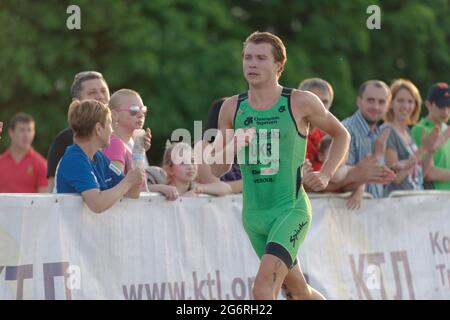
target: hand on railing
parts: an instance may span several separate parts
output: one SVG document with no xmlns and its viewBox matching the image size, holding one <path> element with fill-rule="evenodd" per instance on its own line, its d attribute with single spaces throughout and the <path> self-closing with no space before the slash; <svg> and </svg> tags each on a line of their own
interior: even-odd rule
<svg viewBox="0 0 450 320">
<path fill-rule="evenodd" d="M 356 210 L 360 208 L 364 192 L 365 186 L 366 185 L 362 185 L 355 190 L 354 190 L 347 200 L 346 203 L 346 205 L 347 209 L 352 210 Z"/>
</svg>

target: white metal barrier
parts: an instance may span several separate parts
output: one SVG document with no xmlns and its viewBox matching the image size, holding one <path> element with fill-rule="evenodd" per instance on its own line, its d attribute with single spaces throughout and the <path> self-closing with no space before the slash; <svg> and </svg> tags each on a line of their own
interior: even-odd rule
<svg viewBox="0 0 450 320">
<path fill-rule="evenodd" d="M 125 199 L 103 214 L 95 214 L 89 211 L 78 195 L 35 195 L 1 194 L 0 199 L 0 299 L 250 299 L 252 285 L 258 266 L 258 260 L 242 228 L 241 216 L 242 196 L 184 198 L 170 203 L 160 196 L 145 194 L 138 200 Z M 391 198 L 363 200 L 361 209 L 354 211 L 345 210 L 345 199 L 338 195 L 311 195 L 313 210 L 313 223 L 308 235 L 300 250 L 298 258 L 309 282 L 330 299 L 450 299 L 450 192 L 395 193 Z"/>
</svg>

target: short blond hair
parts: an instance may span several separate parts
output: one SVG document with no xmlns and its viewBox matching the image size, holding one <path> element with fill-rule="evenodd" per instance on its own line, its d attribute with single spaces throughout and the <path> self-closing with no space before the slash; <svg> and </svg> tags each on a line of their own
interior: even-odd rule
<svg viewBox="0 0 450 320">
<path fill-rule="evenodd" d="M 139 93 L 138 92 L 131 89 L 130 89 L 123 88 L 118 90 L 111 95 L 110 100 L 108 105 L 110 109 L 112 109 L 120 107 L 121 102 L 124 97 L 135 96 L 141 98 Z"/>
<path fill-rule="evenodd" d="M 385 115 L 384 120 L 388 122 L 393 122 L 394 118 L 394 112 L 392 106 L 393 101 L 398 93 L 401 89 L 405 89 L 412 95 L 415 102 L 415 106 L 413 111 L 408 120 L 407 125 L 411 125 L 415 124 L 418 120 L 420 115 L 421 109 L 422 100 L 418 89 L 410 80 L 404 79 L 397 79 L 392 82 L 390 88 L 392 96 L 388 108 L 388 110 Z"/>
<path fill-rule="evenodd" d="M 72 129 L 76 138 L 87 138 L 91 136 L 96 124 L 99 123 L 103 126 L 105 126 L 109 115 L 110 115 L 110 110 L 106 105 L 99 101 L 91 99 L 81 101 L 75 100 L 70 104 L 68 114 L 68 120 L 70 128 Z"/>
</svg>

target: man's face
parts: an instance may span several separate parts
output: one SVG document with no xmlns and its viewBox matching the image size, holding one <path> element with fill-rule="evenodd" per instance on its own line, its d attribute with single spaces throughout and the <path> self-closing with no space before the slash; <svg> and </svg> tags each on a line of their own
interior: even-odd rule
<svg viewBox="0 0 450 320">
<path fill-rule="evenodd" d="M 8 131 L 11 141 L 11 145 L 24 150 L 30 148 L 34 139 L 35 133 L 35 126 L 34 122 L 17 122 L 14 129 L 9 129 Z"/>
<path fill-rule="evenodd" d="M 327 109 L 328 110 L 329 110 L 332 104 L 333 97 L 331 95 L 328 91 L 323 91 L 320 89 L 316 87 L 313 87 L 307 90 L 317 95 Z"/>
<path fill-rule="evenodd" d="M 428 101 L 426 101 L 426 106 L 429 112 L 428 116 L 430 120 L 437 124 L 447 123 L 449 121 L 450 115 L 450 105 L 442 108 L 438 107 L 435 103 L 431 103 Z"/>
<path fill-rule="evenodd" d="M 359 95 L 357 98 L 357 104 L 360 111 L 365 119 L 369 125 L 373 125 L 382 119 L 382 118 L 387 111 L 389 100 L 389 93 L 386 88 L 382 87 L 377 87 L 373 84 L 369 84 L 365 89 L 361 97 Z"/>
<path fill-rule="evenodd" d="M 275 79 L 277 79 L 277 72 L 280 67 L 280 62 L 275 62 L 272 50 L 272 45 L 265 43 L 256 44 L 249 42 L 245 47 L 243 57 L 243 70 L 245 79 L 247 80 L 249 84 L 256 85 Z"/>
<path fill-rule="evenodd" d="M 93 79 L 82 82 L 81 86 L 82 88 L 80 92 L 80 100 L 89 99 L 93 99 L 101 102 L 105 104 L 109 103 L 110 95 L 109 90 L 107 85 L 104 80 L 100 79 Z"/>
</svg>

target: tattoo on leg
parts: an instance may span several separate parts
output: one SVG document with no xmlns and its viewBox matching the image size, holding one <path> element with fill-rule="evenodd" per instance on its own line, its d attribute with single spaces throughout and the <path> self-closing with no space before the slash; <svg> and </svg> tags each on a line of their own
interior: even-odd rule
<svg viewBox="0 0 450 320">
<path fill-rule="evenodd" d="M 288 289 L 287 285 L 283 283 L 282 288 L 284 292 L 285 296 L 287 300 L 293 300 L 293 298 L 292 294 Z"/>
<path fill-rule="evenodd" d="M 275 264 L 274 269 L 272 274 L 273 278 L 273 282 L 276 282 L 277 276 L 277 272 L 278 270 L 281 266 L 281 260 L 277 260 L 277 262 Z"/>
</svg>

